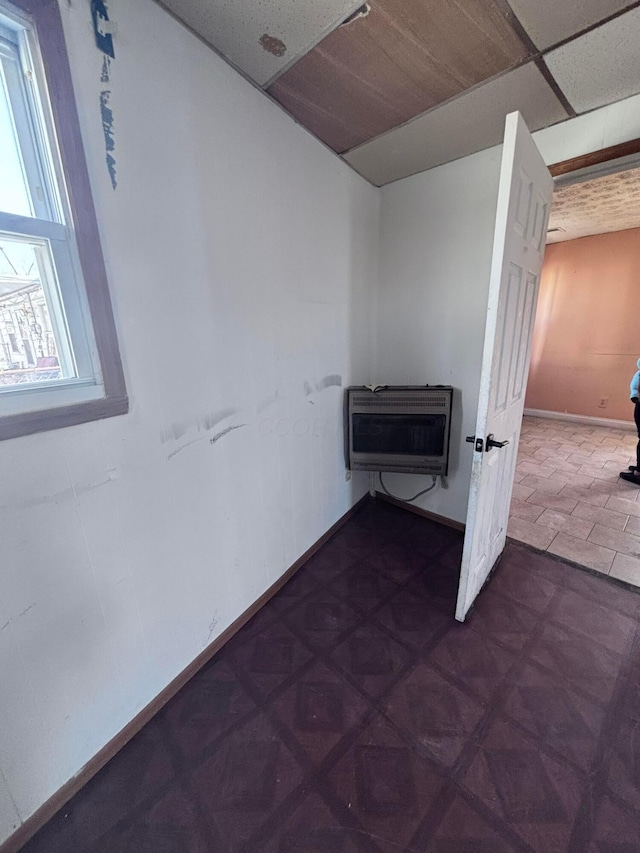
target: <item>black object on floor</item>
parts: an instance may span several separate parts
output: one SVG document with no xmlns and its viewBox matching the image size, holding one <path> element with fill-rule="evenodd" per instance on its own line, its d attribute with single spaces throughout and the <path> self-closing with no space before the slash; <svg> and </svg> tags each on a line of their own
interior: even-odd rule
<svg viewBox="0 0 640 853">
<path fill-rule="evenodd" d="M 620 478 L 635 485 L 640 486 L 640 476 L 636 472 L 635 468 L 632 470 L 620 472 Z"/>
<path fill-rule="evenodd" d="M 24 848 L 24 853 L 329 853 L 443 853 L 524 851 L 590 853 L 639 850 L 640 840 L 640 674 L 639 595 L 512 542 L 465 625 L 453 621 L 462 543 L 461 534 L 376 500 L 353 517 L 178 695 Z"/>
</svg>

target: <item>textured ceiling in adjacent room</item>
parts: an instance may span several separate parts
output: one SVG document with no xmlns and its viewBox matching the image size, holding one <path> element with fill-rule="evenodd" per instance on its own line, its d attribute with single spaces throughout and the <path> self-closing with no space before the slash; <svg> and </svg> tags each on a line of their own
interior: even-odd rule
<svg viewBox="0 0 640 853">
<path fill-rule="evenodd" d="M 640 167 L 586 181 L 558 187 L 554 192 L 547 242 L 554 243 L 591 235 L 640 227 Z M 563 230 L 557 231 L 551 230 L 557 228 Z"/>
<path fill-rule="evenodd" d="M 364 4 L 339 0 L 158 0 L 285 108 L 301 124 L 343 157 L 366 178 L 378 186 L 495 144 L 501 139 L 506 112 L 519 109 L 534 130 L 640 92 L 640 0 L 433 0 L 370 0 Z"/>
</svg>

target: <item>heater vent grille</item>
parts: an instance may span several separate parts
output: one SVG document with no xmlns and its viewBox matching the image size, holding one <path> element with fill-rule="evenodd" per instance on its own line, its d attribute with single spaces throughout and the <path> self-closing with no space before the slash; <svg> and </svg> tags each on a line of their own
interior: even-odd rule
<svg viewBox="0 0 640 853">
<path fill-rule="evenodd" d="M 422 394 L 413 396 L 403 395 L 383 395 L 373 394 L 361 395 L 353 394 L 351 397 L 351 405 L 355 408 L 374 408 L 378 409 L 382 408 L 391 407 L 395 408 L 402 407 L 428 406 L 430 408 L 447 408 L 449 401 L 448 397 L 441 395 Z"/>
</svg>

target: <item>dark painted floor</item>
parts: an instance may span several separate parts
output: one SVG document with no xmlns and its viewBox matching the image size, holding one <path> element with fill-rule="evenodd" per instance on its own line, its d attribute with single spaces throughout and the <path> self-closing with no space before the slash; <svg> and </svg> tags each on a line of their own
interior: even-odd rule
<svg viewBox="0 0 640 853">
<path fill-rule="evenodd" d="M 454 853 L 524 851 L 591 853 L 636 853 L 640 848 L 640 595 L 513 543 L 465 626 L 452 621 L 462 535 L 384 504 L 370 503 L 352 519 L 175 699 L 24 849 L 30 853 L 205 853 L 333 853 L 427 851 Z"/>
</svg>

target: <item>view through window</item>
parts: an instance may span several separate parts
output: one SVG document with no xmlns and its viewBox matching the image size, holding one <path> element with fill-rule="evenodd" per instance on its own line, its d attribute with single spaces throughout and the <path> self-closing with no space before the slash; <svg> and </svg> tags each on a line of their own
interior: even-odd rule
<svg viewBox="0 0 640 853">
<path fill-rule="evenodd" d="M 121 413 L 128 408 L 102 257 L 80 136 L 58 5 L 44 0 L 0 0 L 0 439 Z M 80 224 L 71 197 L 81 204 L 82 220 Z M 56 80 L 55 91 L 47 92 L 47 78 Z M 49 421 L 40 415 L 50 410 L 54 414 Z"/>
</svg>

